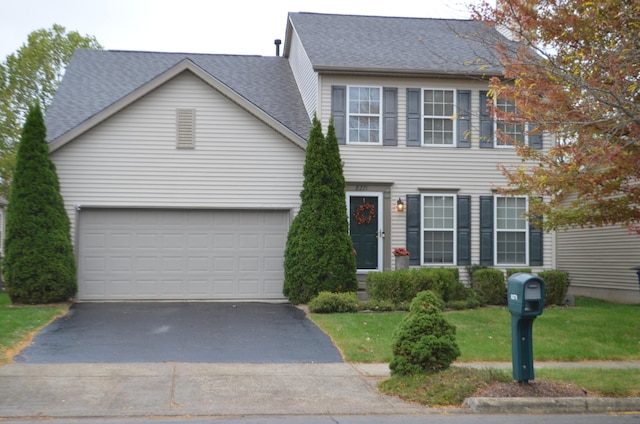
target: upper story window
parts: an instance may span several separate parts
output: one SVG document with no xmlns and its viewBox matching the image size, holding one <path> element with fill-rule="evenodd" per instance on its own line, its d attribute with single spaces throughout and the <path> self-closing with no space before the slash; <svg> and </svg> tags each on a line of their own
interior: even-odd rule
<svg viewBox="0 0 640 424">
<path fill-rule="evenodd" d="M 452 194 L 422 194 L 422 252 L 423 256 L 422 261 L 423 264 L 456 264 L 456 218 L 457 214 L 456 209 L 456 196 Z"/>
<path fill-rule="evenodd" d="M 455 135 L 454 124 L 455 94 L 455 90 L 435 89 L 425 89 L 423 92 L 423 145 L 443 145 L 450 146 L 454 145 Z"/>
<path fill-rule="evenodd" d="M 517 109 L 514 103 L 504 99 L 491 97 L 488 91 L 480 90 L 479 131 L 480 135 L 479 142 L 479 148 L 513 148 L 515 143 L 523 143 L 534 149 L 539 150 L 543 149 L 543 136 L 542 131 L 536 131 L 536 127 L 534 123 L 517 119 Z M 500 111 L 507 114 L 506 119 L 497 119 L 493 114 L 492 105 Z"/>
<path fill-rule="evenodd" d="M 347 93 L 348 115 L 347 142 L 351 144 L 359 143 L 368 144 L 381 144 L 381 110 L 382 112 L 381 87 L 350 86 Z"/>
<path fill-rule="evenodd" d="M 525 122 L 515 122 L 496 119 L 495 122 L 495 130 L 496 138 L 495 142 L 497 147 L 512 147 L 516 143 L 525 143 Z M 517 114 L 517 109 L 514 103 L 504 99 L 498 98 L 496 100 L 496 108 L 501 111 L 508 114 Z M 507 139 L 501 138 L 500 135 L 508 137 Z"/>
<path fill-rule="evenodd" d="M 499 265 L 520 264 L 528 264 L 529 229 L 528 220 L 526 216 L 528 209 L 528 201 L 526 197 L 508 197 L 496 196 L 495 201 L 495 264 Z"/>
</svg>

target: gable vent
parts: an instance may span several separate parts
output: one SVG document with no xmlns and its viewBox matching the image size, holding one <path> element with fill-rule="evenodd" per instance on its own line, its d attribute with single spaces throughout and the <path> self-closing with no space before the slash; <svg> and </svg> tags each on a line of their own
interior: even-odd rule
<svg viewBox="0 0 640 424">
<path fill-rule="evenodd" d="M 195 148 L 195 109 L 191 108 L 187 109 L 176 109 L 176 124 L 177 148 Z"/>
</svg>

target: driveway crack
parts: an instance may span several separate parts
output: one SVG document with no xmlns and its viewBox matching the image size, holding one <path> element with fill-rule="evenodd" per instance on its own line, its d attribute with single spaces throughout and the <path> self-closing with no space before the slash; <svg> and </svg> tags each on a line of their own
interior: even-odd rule
<svg viewBox="0 0 640 424">
<path fill-rule="evenodd" d="M 179 408 L 184 406 L 184 405 L 178 402 L 176 402 L 175 397 L 176 381 L 177 375 L 177 366 L 175 363 L 173 366 L 172 375 L 172 379 L 170 393 L 170 400 L 169 407 L 171 411 L 175 408 Z"/>
</svg>

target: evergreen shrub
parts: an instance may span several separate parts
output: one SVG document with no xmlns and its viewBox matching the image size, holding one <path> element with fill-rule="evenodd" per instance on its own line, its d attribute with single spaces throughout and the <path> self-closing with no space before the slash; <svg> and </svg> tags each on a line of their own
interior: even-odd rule
<svg viewBox="0 0 640 424">
<path fill-rule="evenodd" d="M 358 299 L 356 293 L 352 292 L 338 293 L 323 291 L 309 301 L 307 305 L 310 312 L 317 313 L 339 313 L 358 312 L 360 309 L 360 304 Z"/>
<path fill-rule="evenodd" d="M 348 292 L 357 290 L 356 261 L 349 232 L 345 192 L 345 183 L 339 149 L 333 122 L 330 122 L 326 139 L 323 134 L 320 121 L 314 116 L 312 129 L 308 139 L 303 175 L 304 177 L 300 208 L 290 227 L 285 249 L 283 294 L 294 304 L 305 303 L 322 291 L 335 292 Z"/>
<path fill-rule="evenodd" d="M 63 203 L 55 167 L 49 158 L 49 148 L 46 142 L 46 129 L 40 106 L 31 107 L 24 126 L 16 158 L 16 165 L 8 201 L 3 269 L 3 274 L 9 295 L 13 303 L 40 304 L 68 301 L 75 295 L 77 288 L 75 259 L 70 234 L 70 222 Z"/>
<path fill-rule="evenodd" d="M 569 275 L 567 272 L 556 270 L 541 271 L 537 274 L 545 283 L 545 306 L 554 305 L 563 305 L 565 297 L 566 297 L 570 283 Z"/>
<path fill-rule="evenodd" d="M 514 268 L 512 269 L 507 269 L 506 272 L 506 276 L 507 280 L 512 275 L 518 273 L 524 273 L 531 274 L 532 272 L 531 268 Z"/>
<path fill-rule="evenodd" d="M 429 290 L 436 292 L 445 302 L 448 308 L 450 302 L 456 302 L 455 308 L 460 309 L 467 303 L 469 308 L 478 307 L 478 302 L 473 292 L 458 281 L 458 268 L 415 268 L 413 269 L 368 273 L 366 279 L 366 291 L 372 300 L 389 302 L 395 304 L 397 309 L 401 309 L 401 304 L 410 302 L 419 292 Z"/>
<path fill-rule="evenodd" d="M 471 289 L 475 292 L 480 303 L 484 305 L 506 305 L 507 291 L 504 274 L 501 270 L 495 269 L 478 269 L 472 274 L 471 281 Z"/>
<path fill-rule="evenodd" d="M 446 320 L 442 311 L 444 303 L 437 294 L 432 291 L 425 291 L 420 293 L 412 300 L 408 315 L 403 319 L 394 332 L 392 345 L 393 357 L 389 366 L 392 374 L 407 375 L 433 373 L 447 369 L 454 360 L 461 354 L 455 336 L 456 328 Z"/>
</svg>

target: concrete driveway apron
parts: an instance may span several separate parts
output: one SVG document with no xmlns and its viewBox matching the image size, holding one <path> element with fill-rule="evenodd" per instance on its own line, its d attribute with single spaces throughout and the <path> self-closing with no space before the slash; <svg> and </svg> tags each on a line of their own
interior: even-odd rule
<svg viewBox="0 0 640 424">
<path fill-rule="evenodd" d="M 127 303 L 81 303 L 73 305 L 67 315 L 54 321 L 35 337 L 32 344 L 13 360 L 19 363 L 143 363 L 166 362 L 219 363 L 342 363 L 341 355 L 328 336 L 307 318 L 304 312 L 289 304 L 208 302 L 152 303 Z"/>
</svg>

